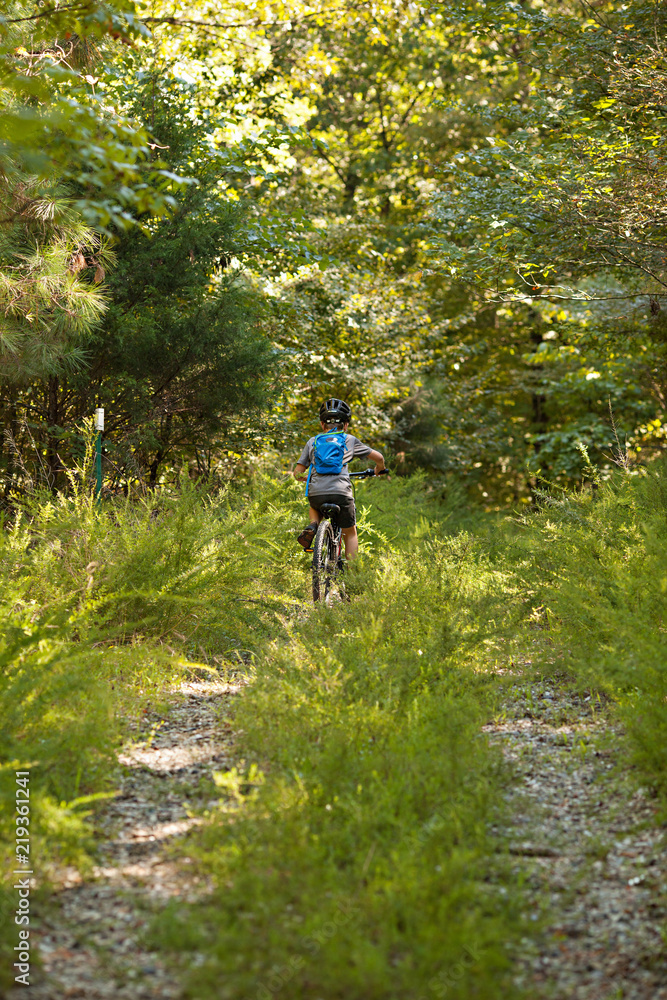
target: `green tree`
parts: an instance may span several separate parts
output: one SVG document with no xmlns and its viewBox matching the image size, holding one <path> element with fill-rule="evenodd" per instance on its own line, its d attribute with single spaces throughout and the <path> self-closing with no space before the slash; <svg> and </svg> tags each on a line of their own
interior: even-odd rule
<svg viewBox="0 0 667 1000">
<path fill-rule="evenodd" d="M 148 30 L 137 20 L 132 0 L 91 1 L 80 5 L 65 4 L 37 9 L 31 3 L 9 2 L 0 16 L 0 154 L 25 172 L 48 183 L 67 181 L 74 195 L 73 204 L 90 226 L 105 229 L 123 229 L 136 221 L 137 213 L 165 214 L 174 206 L 172 190 L 184 182 L 154 156 L 154 146 L 145 125 L 123 112 L 122 82 L 112 66 L 121 49 L 148 35 Z"/>
<path fill-rule="evenodd" d="M 60 383 L 87 362 L 91 333 L 98 327 L 109 298 L 103 282 L 113 258 L 104 231 L 136 223 L 139 213 L 163 214 L 177 203 L 165 187 L 182 186 L 182 181 L 152 157 L 148 134 L 140 123 L 119 112 L 110 95 L 118 81 L 105 62 L 111 47 L 129 42 L 144 30 L 134 22 L 132 4 L 117 2 L 41 8 L 14 2 L 4 8 L 0 23 L 0 306 L 1 413 L 4 425 L 0 464 L 5 467 L 5 496 L 18 479 L 34 478 L 36 471 L 54 488 L 61 472 L 62 407 Z"/>
<path fill-rule="evenodd" d="M 186 167 L 196 181 L 177 197 L 177 207 L 167 219 L 147 221 L 115 240 L 115 266 L 107 277 L 109 306 L 104 319 L 88 337 L 85 347 L 85 366 L 59 376 L 54 387 L 57 430 L 64 450 L 77 445 L 73 427 L 99 403 L 107 408 L 105 448 L 107 471 L 121 482 L 138 477 L 156 483 L 165 463 L 189 461 L 198 474 L 210 474 L 223 448 L 230 448 L 230 425 L 236 428 L 244 414 L 261 412 L 275 378 L 273 351 L 258 329 L 258 295 L 241 271 L 234 254 L 243 250 L 243 210 L 230 204 L 217 185 L 224 157 L 218 155 L 210 139 L 213 124 L 196 116 L 191 88 L 169 75 L 156 80 L 145 76 L 136 91 L 134 112 L 147 118 L 173 169 Z M 31 384 L 20 397 L 27 416 L 44 418 L 44 384 Z M 39 414 L 34 412 L 37 398 L 42 402 Z"/>
<path fill-rule="evenodd" d="M 83 222 L 61 192 L 17 171 L 5 157 L 3 185 L 0 199 L 0 307 L 2 314 L 0 329 L 0 411 L 6 429 L 0 445 L 0 460 L 6 474 L 5 495 L 9 492 L 15 476 L 25 469 L 25 448 L 33 452 L 34 395 L 32 389 L 37 379 L 42 385 L 43 440 L 38 460 L 48 484 L 54 488 L 61 466 L 58 448 L 58 380 L 77 371 L 83 366 L 93 330 L 98 326 L 109 299 L 100 285 L 114 257 L 103 238 Z M 26 401 L 21 414 L 21 397 Z"/>
</svg>

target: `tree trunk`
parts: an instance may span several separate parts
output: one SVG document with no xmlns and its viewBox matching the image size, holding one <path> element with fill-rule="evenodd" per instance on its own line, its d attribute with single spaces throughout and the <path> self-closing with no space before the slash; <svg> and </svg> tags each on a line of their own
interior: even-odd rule
<svg viewBox="0 0 667 1000">
<path fill-rule="evenodd" d="M 155 487 L 157 483 L 157 478 L 159 467 L 165 456 L 169 442 L 172 419 L 172 414 L 167 414 L 165 421 L 164 429 L 160 446 L 150 467 L 149 484 L 150 487 Z"/>
<path fill-rule="evenodd" d="M 161 449 L 157 453 L 149 468 L 150 468 L 149 485 L 152 487 L 156 486 L 158 469 L 163 457 L 163 453 Z"/>
<path fill-rule="evenodd" d="M 531 398 L 533 421 L 533 426 L 537 433 L 543 433 L 548 423 L 548 416 L 545 410 L 546 397 L 543 393 L 537 392 L 532 392 Z M 542 334 L 537 330 L 532 330 L 530 337 L 531 341 L 535 346 L 532 352 L 536 353 L 539 345 L 542 343 Z M 535 478 L 535 488 L 539 489 L 547 488 L 547 483 L 539 473 Z M 534 440 L 533 446 L 536 456 L 541 448 L 541 442 Z M 542 371 L 544 366 L 533 366 L 533 371 Z"/>
<path fill-rule="evenodd" d="M 348 209 L 352 208 L 357 188 L 361 181 L 361 177 L 357 174 L 352 165 L 350 165 L 346 174 L 344 190 L 344 207 Z"/>
<path fill-rule="evenodd" d="M 10 408 L 10 416 L 8 433 L 5 433 L 5 438 L 3 444 L 7 450 L 7 460 L 4 491 L 4 498 L 8 499 L 14 484 L 14 472 L 17 467 L 16 456 L 17 411 L 14 403 Z"/>
<path fill-rule="evenodd" d="M 61 467 L 58 451 L 58 445 L 57 428 L 59 415 L 58 398 L 59 380 L 57 376 L 50 376 L 48 382 L 47 413 L 47 454 L 46 458 L 47 468 L 48 484 L 53 493 L 57 493 L 58 477 Z"/>
</svg>

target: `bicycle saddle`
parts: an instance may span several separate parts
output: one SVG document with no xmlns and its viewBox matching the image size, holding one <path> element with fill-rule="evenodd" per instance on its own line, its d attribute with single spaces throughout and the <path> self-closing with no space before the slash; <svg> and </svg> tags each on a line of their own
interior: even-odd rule
<svg viewBox="0 0 667 1000">
<path fill-rule="evenodd" d="M 340 513 L 340 506 L 336 504 L 331 503 L 321 504 L 320 510 L 322 514 L 326 517 L 330 517 L 339 513 Z"/>
</svg>

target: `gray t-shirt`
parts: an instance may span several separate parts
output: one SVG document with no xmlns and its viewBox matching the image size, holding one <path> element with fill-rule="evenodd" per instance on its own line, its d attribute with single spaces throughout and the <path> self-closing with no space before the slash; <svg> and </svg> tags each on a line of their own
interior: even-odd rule
<svg viewBox="0 0 667 1000">
<path fill-rule="evenodd" d="M 336 474 L 318 475 L 313 467 L 308 491 L 309 495 L 336 494 L 351 497 L 353 496 L 351 481 L 349 477 L 348 464 L 353 458 L 364 458 L 368 456 L 372 449 L 352 435 L 346 434 L 346 443 L 343 461 L 342 473 Z M 313 460 L 315 436 L 312 436 L 305 446 L 299 459 L 299 464 L 308 468 Z"/>
</svg>

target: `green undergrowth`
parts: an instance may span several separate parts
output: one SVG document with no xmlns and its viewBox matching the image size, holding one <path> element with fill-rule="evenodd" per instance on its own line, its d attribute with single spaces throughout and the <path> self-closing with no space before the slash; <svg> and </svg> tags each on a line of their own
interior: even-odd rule
<svg viewBox="0 0 667 1000">
<path fill-rule="evenodd" d="M 352 602 L 284 617 L 282 631 L 253 663 L 253 682 L 239 700 L 236 718 L 244 760 L 233 771 L 216 776 L 222 799 L 203 830 L 188 842 L 187 852 L 216 885 L 209 898 L 188 907 L 177 901 L 156 922 L 152 940 L 170 953 L 178 952 L 189 998 L 235 998 L 414 998 L 513 997 L 512 960 L 523 925 L 520 888 L 502 861 L 490 826 L 504 811 L 503 791 L 509 778 L 499 752 L 489 747 L 480 730 L 497 699 L 498 622 L 513 591 L 511 580 L 488 560 L 484 538 L 459 527 L 467 517 L 457 497 L 431 504 L 420 483 L 399 483 L 366 494 L 377 542 L 351 573 Z"/>
<path fill-rule="evenodd" d="M 627 735 L 626 748 L 639 780 L 659 796 L 663 812 L 667 804 L 667 465 L 657 462 L 646 470 L 620 471 L 610 482 L 596 482 L 592 468 L 593 488 L 577 493 L 555 492 L 542 498 L 540 513 L 520 520 L 515 530 L 495 539 L 495 558 L 511 568 L 530 608 L 529 625 L 524 627 L 529 653 L 537 670 L 564 672 L 578 688 L 602 692 L 610 699 Z"/>
<path fill-rule="evenodd" d="M 309 559 L 294 541 L 307 513 L 301 484 L 259 477 L 244 489 L 211 492 L 184 482 L 139 501 L 106 500 L 98 507 L 83 490 L 64 498 L 34 496 L 0 532 L 0 785 L 5 862 L 13 863 L 15 769 L 31 770 L 31 861 L 43 885 L 57 864 L 89 865 L 97 797 L 114 793 L 118 744 L 140 727 L 144 711 L 162 705 L 174 683 L 188 676 L 252 675 L 236 714 L 240 759 L 236 769 L 216 776 L 220 802 L 188 844 L 188 852 L 215 887 L 205 900 L 165 910 L 151 933 L 155 943 L 175 954 L 192 1000 L 282 997 L 365 998 L 511 997 L 513 961 L 526 930 L 522 889 L 493 830 L 502 827 L 504 791 L 512 776 L 481 732 L 523 664 L 523 679 L 556 675 L 582 690 L 604 693 L 624 723 L 638 778 L 664 797 L 667 790 L 667 684 L 665 680 L 665 603 L 667 599 L 667 475 L 658 465 L 644 474 L 623 474 L 590 492 L 544 495 L 536 512 L 522 518 L 490 519 L 472 511 L 455 488 L 434 492 L 423 478 L 362 482 L 357 488 L 362 555 L 346 574 L 349 603 L 313 609 L 309 596 Z M 14 893 L 1 897 L 2 939 L 11 949 Z"/>
<path fill-rule="evenodd" d="M 105 500 L 99 507 L 73 480 L 74 492 L 69 497 L 33 496 L 7 522 L 0 534 L 0 823 L 4 868 L 14 868 L 15 770 L 30 769 L 30 862 L 41 883 L 48 882 L 55 865 L 89 865 L 93 815 L 98 797 L 114 793 L 117 749 L 122 738 L 135 730 L 145 711 L 160 704 L 176 680 L 242 664 L 274 633 L 277 618 L 290 610 L 303 594 L 305 581 L 293 543 L 303 504 L 295 484 L 259 483 L 253 493 L 207 492 L 182 481 L 177 489 L 157 491 L 144 501 Z M 5 932 L 13 919 L 14 892 L 4 890 L 0 900 L 1 940 L 11 946 L 14 934 Z"/>
<path fill-rule="evenodd" d="M 483 521 L 465 513 L 456 497 L 433 504 L 409 482 L 375 497 L 368 510 L 377 542 L 351 573 L 352 604 L 282 618 L 283 630 L 254 662 L 253 683 L 239 702 L 237 717 L 243 759 L 233 771 L 217 777 L 222 801 L 187 849 L 216 887 L 206 899 L 192 906 L 174 905 L 155 924 L 152 940 L 179 957 L 189 998 L 351 998 L 512 997 L 512 962 L 525 932 L 525 900 L 514 870 L 502 864 L 504 844 L 491 835 L 503 810 L 503 790 L 511 777 L 480 734 L 482 724 L 501 702 L 508 685 L 542 676 L 606 698 L 625 725 L 638 779 L 664 792 L 666 707 L 663 609 L 667 587 L 667 481 L 659 468 L 639 477 L 623 474 L 589 492 L 542 496 L 539 509 L 524 518 Z M 496 667 L 513 667 L 499 679 Z"/>
<path fill-rule="evenodd" d="M 309 596 L 308 558 L 294 541 L 306 513 L 301 484 L 260 478 L 246 488 L 208 491 L 183 480 L 174 488 L 157 490 L 144 500 L 105 499 L 98 505 L 78 484 L 87 478 L 79 469 L 68 497 L 38 494 L 25 501 L 4 524 L 0 536 L 0 825 L 5 870 L 15 867 L 15 770 L 30 770 L 30 843 L 32 869 L 43 886 L 59 864 L 89 866 L 95 808 L 116 785 L 116 751 L 123 738 L 136 731 L 146 710 L 159 708 L 176 681 L 191 676 L 245 669 Z M 387 546 L 398 532 L 420 523 L 435 501 L 423 483 L 392 483 L 395 500 L 382 517 L 382 527 L 372 527 L 363 511 L 374 491 L 360 490 L 365 550 Z M 0 894 L 0 940 L 11 948 L 14 893 L 4 888 Z M 6 976 L 11 965 L 3 960 L 1 976 Z"/>
</svg>

